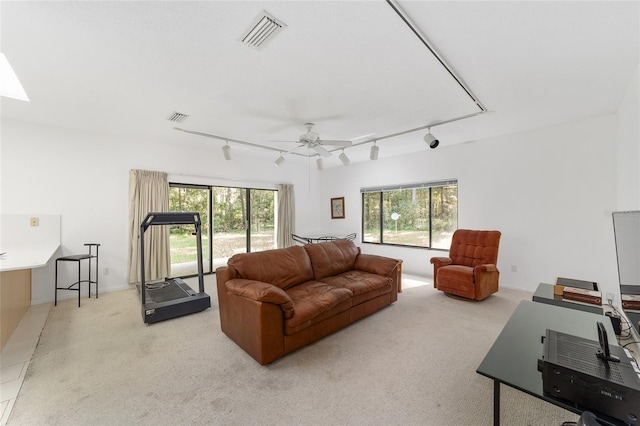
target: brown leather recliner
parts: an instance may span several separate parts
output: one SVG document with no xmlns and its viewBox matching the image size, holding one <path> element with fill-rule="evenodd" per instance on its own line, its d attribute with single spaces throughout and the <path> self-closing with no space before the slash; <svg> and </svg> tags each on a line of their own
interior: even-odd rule
<svg viewBox="0 0 640 426">
<path fill-rule="evenodd" d="M 501 235 L 501 231 L 493 231 L 458 229 L 453 236 L 449 257 L 437 257 L 431 258 L 431 262 L 434 266 L 434 287 L 446 293 L 480 301 L 498 291 L 499 271 L 497 267 L 498 250 Z"/>
</svg>

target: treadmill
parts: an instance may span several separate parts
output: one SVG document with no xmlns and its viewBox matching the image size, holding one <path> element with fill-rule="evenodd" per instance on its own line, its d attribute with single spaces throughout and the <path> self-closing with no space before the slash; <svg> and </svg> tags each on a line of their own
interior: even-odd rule
<svg viewBox="0 0 640 426">
<path fill-rule="evenodd" d="M 138 287 L 141 297 L 143 323 L 153 323 L 202 311 L 211 307 L 210 297 L 204 290 L 202 255 L 201 226 L 200 216 L 198 212 L 149 212 L 140 226 L 140 260 L 141 282 Z M 144 248 L 144 233 L 151 226 L 157 225 L 194 225 L 197 242 L 197 255 L 199 292 L 195 292 L 180 278 L 167 278 L 163 281 L 151 283 L 145 283 Z"/>
</svg>

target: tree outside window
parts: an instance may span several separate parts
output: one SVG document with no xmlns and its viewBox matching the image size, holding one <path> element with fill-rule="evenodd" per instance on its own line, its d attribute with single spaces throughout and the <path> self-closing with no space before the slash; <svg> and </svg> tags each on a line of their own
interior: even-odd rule
<svg viewBox="0 0 640 426">
<path fill-rule="evenodd" d="M 425 183 L 400 187 L 381 188 L 372 190 L 362 189 L 363 217 L 363 243 L 373 243 L 411 246 L 438 249 L 449 249 L 452 235 L 457 228 L 457 209 L 458 201 L 457 180 L 446 184 L 431 184 Z"/>
</svg>

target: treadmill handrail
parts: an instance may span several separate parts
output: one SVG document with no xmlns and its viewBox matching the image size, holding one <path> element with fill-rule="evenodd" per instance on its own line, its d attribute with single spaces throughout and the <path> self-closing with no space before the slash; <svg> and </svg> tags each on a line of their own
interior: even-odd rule
<svg viewBox="0 0 640 426">
<path fill-rule="evenodd" d="M 163 225 L 186 224 L 191 224 L 195 226 L 197 247 L 197 263 L 198 271 L 199 293 L 205 293 L 203 273 L 202 252 L 201 229 L 200 213 L 196 212 L 149 212 L 143 221 L 140 226 L 140 258 L 141 294 L 142 304 L 146 304 L 145 278 L 144 251 L 144 234 L 150 225 Z"/>
<path fill-rule="evenodd" d="M 151 225 L 171 225 L 190 224 L 199 225 L 201 224 L 200 217 L 198 212 L 149 212 L 143 221 L 141 225 L 146 230 Z"/>
</svg>

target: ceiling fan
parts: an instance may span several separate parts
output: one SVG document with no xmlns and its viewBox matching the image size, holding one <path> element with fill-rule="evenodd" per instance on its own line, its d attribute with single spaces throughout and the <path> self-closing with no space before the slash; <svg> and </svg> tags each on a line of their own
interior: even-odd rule
<svg viewBox="0 0 640 426">
<path fill-rule="evenodd" d="M 304 147 L 314 150 L 323 157 L 328 157 L 332 155 L 325 147 L 326 146 L 348 147 L 352 145 L 352 141 L 344 140 L 325 140 L 321 139 L 318 133 L 313 131 L 314 123 L 305 123 L 305 125 L 307 132 L 301 135 L 297 141 L 272 141 L 275 142 L 295 142 L 300 144 L 297 148 Z"/>
</svg>

